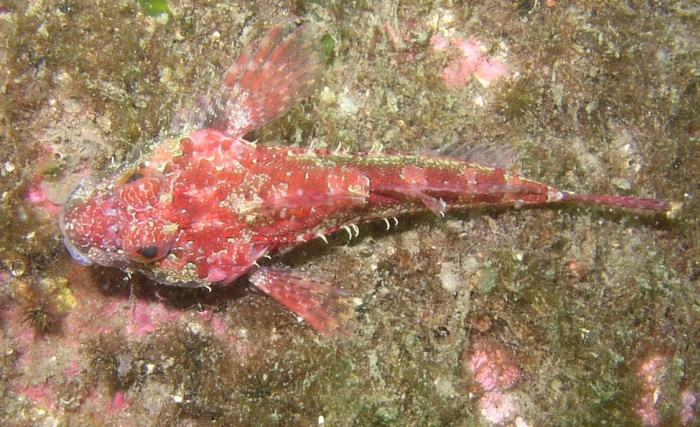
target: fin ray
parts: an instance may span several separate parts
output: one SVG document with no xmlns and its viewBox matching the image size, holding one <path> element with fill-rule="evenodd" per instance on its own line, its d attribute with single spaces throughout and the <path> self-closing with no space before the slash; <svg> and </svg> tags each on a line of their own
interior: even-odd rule
<svg viewBox="0 0 700 427">
<path fill-rule="evenodd" d="M 289 270 L 279 268 L 261 267 L 256 270 L 250 275 L 249 280 L 254 287 L 278 301 L 304 320 L 320 333 L 325 336 L 344 339 L 351 336 L 354 322 L 351 316 L 354 303 L 346 292 L 326 282 L 299 275 Z"/>
<path fill-rule="evenodd" d="M 324 71 L 325 59 L 316 32 L 316 25 L 306 23 L 298 26 L 292 21 L 286 21 L 271 30 L 260 42 L 249 47 L 241 53 L 224 74 L 221 85 L 218 89 L 197 98 L 196 105 L 192 110 L 178 113 L 171 124 L 171 130 L 178 132 L 205 127 L 220 130 L 232 137 L 239 138 L 282 115 L 303 99 L 311 95 Z"/>
</svg>

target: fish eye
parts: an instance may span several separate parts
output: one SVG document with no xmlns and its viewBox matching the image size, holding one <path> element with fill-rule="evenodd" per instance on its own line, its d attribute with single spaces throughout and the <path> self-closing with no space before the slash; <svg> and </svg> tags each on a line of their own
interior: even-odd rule
<svg viewBox="0 0 700 427">
<path fill-rule="evenodd" d="M 153 260 L 157 257 L 158 253 L 158 249 L 156 245 L 151 245 L 149 246 L 144 246 L 137 250 L 137 253 L 141 256 L 146 260 Z"/>
<path fill-rule="evenodd" d="M 125 177 L 124 182 L 125 183 L 131 183 L 139 180 L 145 177 L 145 176 L 142 172 L 138 171 L 133 171 Z"/>
<path fill-rule="evenodd" d="M 144 264 L 148 264 L 159 260 L 166 256 L 169 250 L 169 246 L 168 246 L 154 242 L 154 244 L 148 244 L 141 246 L 134 250 L 129 251 L 129 256 L 133 261 Z"/>
<path fill-rule="evenodd" d="M 114 191 L 118 201 L 123 207 L 127 207 L 136 211 L 142 211 L 157 206 L 160 200 L 161 184 L 161 176 L 158 174 L 143 168 L 134 170 L 123 175 Z"/>
<path fill-rule="evenodd" d="M 174 230 L 166 224 L 162 223 L 158 223 L 146 222 L 147 223 L 133 225 L 122 230 L 120 237 L 122 241 L 122 249 L 126 256 L 135 262 L 145 264 L 153 263 L 162 259 L 167 256 L 175 240 Z"/>
</svg>

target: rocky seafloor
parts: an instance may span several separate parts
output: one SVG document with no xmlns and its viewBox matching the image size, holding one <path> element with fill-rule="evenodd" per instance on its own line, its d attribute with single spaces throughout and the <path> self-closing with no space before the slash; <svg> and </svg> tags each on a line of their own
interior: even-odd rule
<svg viewBox="0 0 700 427">
<path fill-rule="evenodd" d="M 402 1 L 169 2 L 170 14 L 150 17 L 136 1 L 5 1 L 0 4 L 0 387 L 0 422 L 5 426 L 294 425 L 363 426 L 425 426 L 696 425 L 700 377 L 700 193 L 700 9 L 695 1 Z M 244 285 L 195 290 L 166 287 L 112 269 L 79 267 L 63 247 L 57 220 L 61 205 L 79 181 L 122 159 L 135 146 L 166 131 L 173 115 L 213 85 L 240 50 L 290 15 L 318 22 L 329 67 L 318 93 L 275 122 L 249 135 L 259 143 L 368 151 L 379 143 L 390 152 L 431 152 L 461 146 L 485 146 L 504 157 L 516 155 L 513 168 L 524 175 L 571 191 L 653 197 L 683 204 L 674 218 L 582 207 L 457 212 L 440 219 L 431 214 L 366 225 L 350 240 L 345 232 L 301 246 L 277 262 L 334 283 L 360 299 L 353 338 L 340 347 L 299 321 L 274 300 L 248 291 Z"/>
</svg>

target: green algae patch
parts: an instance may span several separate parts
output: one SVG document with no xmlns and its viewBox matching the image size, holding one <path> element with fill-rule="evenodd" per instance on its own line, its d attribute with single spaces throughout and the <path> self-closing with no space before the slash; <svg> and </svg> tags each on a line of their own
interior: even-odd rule
<svg viewBox="0 0 700 427">
<path fill-rule="evenodd" d="M 143 11 L 147 14 L 152 17 L 157 17 L 167 13 L 168 17 L 173 15 L 171 10 L 165 0 L 139 0 L 139 4 Z"/>
</svg>

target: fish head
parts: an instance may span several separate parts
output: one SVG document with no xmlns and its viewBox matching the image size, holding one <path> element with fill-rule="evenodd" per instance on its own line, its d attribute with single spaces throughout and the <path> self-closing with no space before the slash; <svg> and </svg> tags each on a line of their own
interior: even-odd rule
<svg viewBox="0 0 700 427">
<path fill-rule="evenodd" d="M 64 206 L 60 218 L 60 226 L 65 244 L 74 260 L 83 265 L 96 264 L 130 271 L 139 270 L 143 265 L 160 260 L 167 255 L 177 236 L 178 226 L 168 219 L 171 206 L 171 195 L 166 188 L 168 184 L 162 173 L 152 164 L 145 168 L 144 162 L 127 163 L 117 171 L 101 176 L 85 179 L 73 192 Z"/>
</svg>

